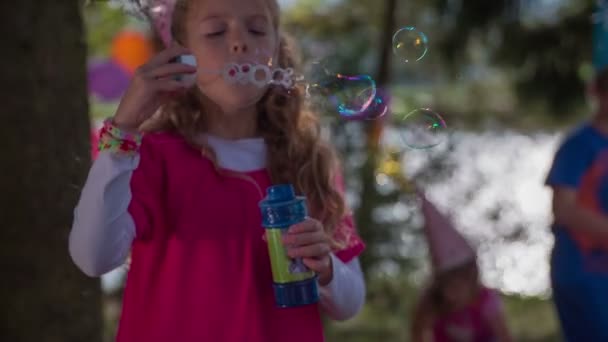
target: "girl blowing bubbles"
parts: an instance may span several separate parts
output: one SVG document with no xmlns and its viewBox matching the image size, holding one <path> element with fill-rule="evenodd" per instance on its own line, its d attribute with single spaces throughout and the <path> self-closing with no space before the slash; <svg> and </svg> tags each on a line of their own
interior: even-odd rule
<svg viewBox="0 0 608 342">
<path fill-rule="evenodd" d="M 271 51 L 281 68 L 292 67 L 293 59 L 279 31 L 279 9 L 275 0 L 178 0 L 172 16 L 172 33 L 182 46 L 174 45 L 158 54 L 138 70 L 114 117 L 106 121 L 101 134 L 101 151 L 93 165 L 76 209 L 70 240 L 70 255 L 81 270 L 89 276 L 99 276 L 123 264 L 131 256 L 117 341 L 261 341 L 323 341 L 323 335 L 319 309 L 337 321 L 352 318 L 360 309 L 364 300 L 364 282 L 357 257 L 365 247 L 353 228 L 352 216 L 345 211 L 342 180 L 332 148 L 319 140 L 319 126 L 315 116 L 302 110 L 302 96 L 296 88 L 288 96 L 278 87 L 260 88 L 250 84 L 230 84 L 219 75 L 204 71 L 222 69 L 226 63 L 251 62 L 256 51 Z M 290 257 L 302 257 L 305 265 L 317 273 L 321 295 L 320 304 L 284 309 L 275 307 L 270 263 L 258 203 L 269 185 L 292 183 L 298 192 L 307 197 L 311 218 L 290 228 L 284 239 Z M 180 54 L 194 54 L 198 67 L 168 62 Z M 190 83 L 176 80 L 174 76 L 186 73 L 196 75 Z"/>
<path fill-rule="evenodd" d="M 416 342 L 511 342 L 511 337 L 506 325 L 500 298 L 496 292 L 483 286 L 480 282 L 475 251 L 450 223 L 424 195 L 420 193 L 422 201 L 422 209 L 425 219 L 425 231 L 429 247 L 433 269 L 433 276 L 430 286 L 423 293 L 415 309 L 412 330 L 412 340 Z"/>
</svg>

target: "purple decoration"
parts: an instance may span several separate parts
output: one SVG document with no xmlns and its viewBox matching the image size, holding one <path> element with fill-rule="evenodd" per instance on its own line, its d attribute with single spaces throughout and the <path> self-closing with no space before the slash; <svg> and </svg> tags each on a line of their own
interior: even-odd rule
<svg viewBox="0 0 608 342">
<path fill-rule="evenodd" d="M 130 81 L 130 76 L 126 70 L 125 70 L 112 60 L 92 62 L 88 69 L 88 81 L 89 93 L 95 96 L 100 100 L 106 102 L 110 102 L 118 100 L 125 93 Z"/>
</svg>

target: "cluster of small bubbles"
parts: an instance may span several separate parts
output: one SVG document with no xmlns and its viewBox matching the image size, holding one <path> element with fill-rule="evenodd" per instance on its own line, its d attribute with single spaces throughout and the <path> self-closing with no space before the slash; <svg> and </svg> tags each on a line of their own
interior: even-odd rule
<svg viewBox="0 0 608 342">
<path fill-rule="evenodd" d="M 225 66 L 221 73 L 223 77 L 228 83 L 245 85 L 252 84 L 261 88 L 271 85 L 281 86 L 288 90 L 292 89 L 295 85 L 295 79 L 294 70 L 291 68 L 284 69 L 280 68 L 271 68 L 264 64 L 238 63 L 230 63 Z"/>
<path fill-rule="evenodd" d="M 288 92 L 294 88 L 299 80 L 301 80 L 300 76 L 296 74 L 293 68 L 283 68 L 275 66 L 273 56 L 266 51 L 257 50 L 251 58 L 243 62 L 228 62 L 219 70 L 204 69 L 200 66 L 197 67 L 197 73 L 214 74 L 220 75 L 227 83 L 234 85 L 251 85 L 262 88 L 272 85 L 283 87 Z"/>
</svg>

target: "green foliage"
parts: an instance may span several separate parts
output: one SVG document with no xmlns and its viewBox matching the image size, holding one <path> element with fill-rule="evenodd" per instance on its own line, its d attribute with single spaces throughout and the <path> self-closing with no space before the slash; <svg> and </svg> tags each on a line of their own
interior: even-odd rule
<svg viewBox="0 0 608 342">
<path fill-rule="evenodd" d="M 409 332 L 411 319 L 410 312 L 413 306 L 417 289 L 409 284 L 410 283 L 403 274 L 396 276 L 381 275 L 372 279 L 368 283 L 368 296 L 366 306 L 355 319 L 343 323 L 331 322 L 326 325 L 328 341 L 351 341 L 355 342 L 384 341 L 409 341 Z"/>
<path fill-rule="evenodd" d="M 558 118 L 572 114 L 584 102 L 585 88 L 585 82 L 579 72 L 581 66 L 590 62 L 591 57 L 591 30 L 590 19 L 591 13 L 590 9 L 579 13 L 569 15 L 554 26 L 545 25 L 532 28 L 512 24 L 505 28 L 505 35 L 519 46 L 509 47 L 504 45 L 497 49 L 496 61 L 515 73 L 515 84 L 518 96 L 522 102 L 532 102 L 543 100 L 548 104 L 548 108 Z"/>
<path fill-rule="evenodd" d="M 123 13 L 120 9 L 113 8 L 104 2 L 92 2 L 84 8 L 84 17 L 86 28 L 86 34 L 89 56 L 109 56 L 111 44 L 113 37 L 122 30 L 131 19 Z"/>
<path fill-rule="evenodd" d="M 504 296 L 505 310 L 506 316 L 508 320 L 508 325 L 515 337 L 514 341 L 520 341 L 524 342 L 529 341 L 547 342 L 552 341 L 560 341 L 559 331 L 559 327 L 555 310 L 552 301 L 548 298 L 527 298 L 515 295 L 511 296 Z"/>
<path fill-rule="evenodd" d="M 116 112 L 119 103 L 115 102 L 107 103 L 96 100 L 93 96 L 89 98 L 90 104 L 90 110 L 89 108 L 90 116 L 92 121 L 97 121 L 102 120 L 111 116 Z"/>
<path fill-rule="evenodd" d="M 579 1 L 566 7 L 552 21 L 525 20 L 526 13 L 516 5 L 521 2 L 503 0 L 499 1 L 463 0 L 458 8 L 450 8 L 451 1 L 437 0 L 436 8 L 448 24 L 443 26 L 437 46 L 443 56 L 443 63 L 454 73 L 471 60 L 470 55 L 475 41 L 480 42 L 490 61 L 511 75 L 519 100 L 524 104 L 541 103 L 548 111 L 559 119 L 576 113 L 576 108 L 580 107 L 584 99 L 584 80 L 580 74 L 580 67 L 590 63 L 591 47 L 591 16 L 595 2 L 591 0 Z"/>
</svg>

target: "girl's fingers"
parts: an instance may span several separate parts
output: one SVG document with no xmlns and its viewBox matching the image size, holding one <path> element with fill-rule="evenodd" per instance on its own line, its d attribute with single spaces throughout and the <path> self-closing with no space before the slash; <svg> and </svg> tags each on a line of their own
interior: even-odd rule
<svg viewBox="0 0 608 342">
<path fill-rule="evenodd" d="M 196 72 L 196 68 L 192 66 L 184 64 L 178 63 L 171 63 L 162 65 L 149 71 L 147 74 L 148 77 L 152 79 L 157 79 L 169 76 L 173 76 L 181 74 L 191 74 Z"/>
<path fill-rule="evenodd" d="M 301 247 L 294 247 L 288 248 L 288 253 L 287 253 L 290 258 L 308 258 L 321 257 L 325 256 L 330 253 L 331 250 L 329 245 L 326 243 L 320 243 Z"/>
<path fill-rule="evenodd" d="M 284 244 L 296 247 L 310 245 L 327 241 L 324 231 L 312 231 L 314 232 L 294 233 L 289 233 L 284 235 L 282 239 Z"/>
<path fill-rule="evenodd" d="M 318 273 L 324 271 L 329 265 L 330 267 L 330 262 L 331 262 L 329 258 L 303 258 L 302 260 L 305 265 L 311 270 Z"/>
<path fill-rule="evenodd" d="M 308 232 L 323 230 L 323 228 L 320 222 L 316 220 L 312 219 L 309 218 L 304 221 L 299 223 L 292 226 L 288 229 L 289 234 Z"/>
<path fill-rule="evenodd" d="M 186 88 L 186 85 L 182 82 L 175 80 L 171 79 L 168 79 L 164 80 L 159 80 L 154 82 L 153 85 L 153 90 L 158 91 L 168 92 L 173 91 L 182 90 Z"/>
</svg>

